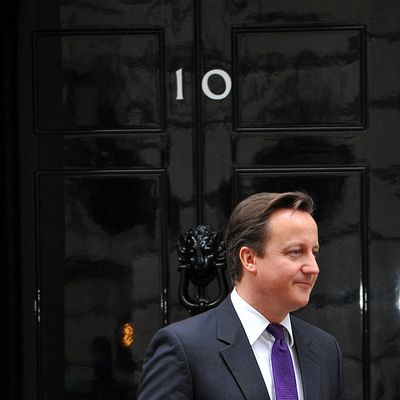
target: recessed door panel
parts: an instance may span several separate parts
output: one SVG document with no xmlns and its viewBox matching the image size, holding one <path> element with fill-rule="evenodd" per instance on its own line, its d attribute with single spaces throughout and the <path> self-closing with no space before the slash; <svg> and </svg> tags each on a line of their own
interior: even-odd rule
<svg viewBox="0 0 400 400">
<path fill-rule="evenodd" d="M 164 223 L 166 211 L 165 196 L 165 175 L 163 171 L 147 173 L 128 171 L 123 173 L 81 174 L 38 174 L 38 270 L 38 292 L 39 344 L 42 355 L 40 369 L 42 395 L 44 399 L 65 398 L 100 398 L 104 395 L 117 397 L 133 395 L 136 391 L 145 350 L 154 330 L 161 326 L 166 317 L 166 309 L 159 304 L 167 304 L 163 289 L 167 274 L 165 256 L 166 233 Z"/>
<path fill-rule="evenodd" d="M 367 201 L 368 169 L 350 167 L 317 169 L 310 167 L 308 168 L 271 168 L 235 171 L 235 200 L 239 201 L 252 193 L 261 192 L 281 192 L 293 190 L 304 190 L 316 200 L 316 209 L 314 215 L 319 228 L 320 251 L 318 258 L 320 273 L 307 307 L 296 312 L 298 316 L 332 333 L 340 341 L 344 363 L 344 374 L 347 380 L 354 383 L 346 389 L 348 398 L 365 398 L 363 391 L 363 381 L 368 380 L 368 371 L 366 367 L 369 357 L 367 349 L 369 345 L 368 324 L 367 286 L 368 282 L 368 243 L 366 237 L 368 205 Z"/>
<path fill-rule="evenodd" d="M 233 28 L 233 62 L 236 86 L 235 99 L 235 130 L 247 131 L 258 130 L 295 130 L 355 128 L 362 129 L 365 124 L 365 52 L 364 27 L 328 27 L 314 25 L 310 27 L 252 28 Z"/>
<path fill-rule="evenodd" d="M 36 115 L 38 133 L 57 133 L 101 131 L 106 132 L 111 130 L 148 131 L 160 131 L 164 129 L 164 78 L 163 57 L 164 43 L 162 30 L 134 31 L 87 31 L 36 33 L 34 37 L 36 71 L 35 75 Z"/>
</svg>

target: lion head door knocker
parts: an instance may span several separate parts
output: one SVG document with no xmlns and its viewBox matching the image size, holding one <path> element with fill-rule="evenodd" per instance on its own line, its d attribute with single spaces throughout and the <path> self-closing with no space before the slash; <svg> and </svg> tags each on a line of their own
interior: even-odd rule
<svg viewBox="0 0 400 400">
<path fill-rule="evenodd" d="M 200 225 L 195 228 L 189 229 L 185 234 L 180 237 L 178 244 L 178 259 L 181 265 L 178 268 L 180 273 L 179 298 L 182 304 L 185 308 L 189 309 L 192 315 L 198 314 L 216 306 L 225 298 L 228 293 L 228 287 L 225 276 L 226 261 L 225 254 L 225 243 L 223 242 L 221 233 L 216 233 L 211 226 L 205 225 Z M 206 287 L 216 278 L 218 290 L 216 295 L 212 298 L 206 298 L 205 291 Z"/>
</svg>

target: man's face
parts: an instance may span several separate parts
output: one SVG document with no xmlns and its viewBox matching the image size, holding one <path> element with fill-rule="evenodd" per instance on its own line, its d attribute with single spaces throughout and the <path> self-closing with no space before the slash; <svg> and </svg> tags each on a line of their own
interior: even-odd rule
<svg viewBox="0 0 400 400">
<path fill-rule="evenodd" d="M 253 289 L 257 291 L 258 300 L 263 302 L 276 315 L 284 315 L 305 306 L 309 302 L 309 297 L 320 270 L 315 259 L 319 249 L 317 226 L 313 218 L 306 212 L 300 210 L 282 209 L 273 213 L 270 218 L 268 228 L 269 235 L 264 248 L 264 256 L 254 256 L 256 271 L 255 287 Z"/>
</svg>

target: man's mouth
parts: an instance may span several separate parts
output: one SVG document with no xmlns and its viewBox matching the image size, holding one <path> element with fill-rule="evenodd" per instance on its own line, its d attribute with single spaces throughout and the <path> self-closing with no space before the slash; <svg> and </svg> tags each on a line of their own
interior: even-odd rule
<svg viewBox="0 0 400 400">
<path fill-rule="evenodd" d="M 311 282 L 301 281 L 297 281 L 293 283 L 298 285 L 311 287 L 312 283 Z"/>
</svg>

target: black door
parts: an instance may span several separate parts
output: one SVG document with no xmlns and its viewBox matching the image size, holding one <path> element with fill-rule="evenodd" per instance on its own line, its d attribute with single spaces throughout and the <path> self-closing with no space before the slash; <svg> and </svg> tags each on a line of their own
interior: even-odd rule
<svg viewBox="0 0 400 400">
<path fill-rule="evenodd" d="M 203 222 L 222 232 L 232 207 L 244 196 L 260 191 L 306 190 L 316 198 L 322 249 L 320 259 L 321 274 L 310 305 L 298 314 L 336 335 L 343 350 L 348 399 L 398 399 L 399 393 L 400 342 L 399 337 L 400 288 L 398 268 L 400 195 L 399 176 L 399 31 L 400 6 L 397 2 L 331 1 L 156 1 L 42 1 L 21 1 L 18 14 L 18 90 L 21 293 L 21 391 L 23 400 L 88 399 L 134 399 L 144 352 L 152 334 L 163 325 L 189 316 L 179 302 L 176 244 L 180 234 Z"/>
</svg>

